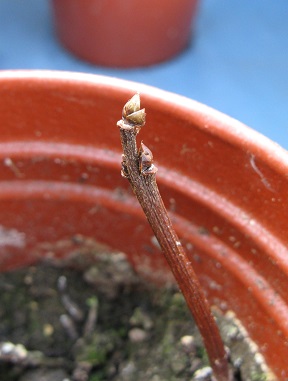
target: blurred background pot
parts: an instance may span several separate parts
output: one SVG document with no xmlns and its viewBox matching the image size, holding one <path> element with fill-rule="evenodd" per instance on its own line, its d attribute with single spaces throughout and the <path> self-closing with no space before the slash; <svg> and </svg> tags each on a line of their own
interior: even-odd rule
<svg viewBox="0 0 288 381">
<path fill-rule="evenodd" d="M 192 100 L 146 86 L 113 78 L 81 74 L 31 71 L 27 72 L 1 72 L 0 77 L 1 102 L 0 107 L 0 153 L 1 157 L 0 190 L 0 270 L 4 271 L 38 261 L 44 257 L 63 257 L 86 242 L 95 240 L 125 252 L 137 271 L 148 279 L 160 283 L 171 281 L 171 274 L 154 240 L 152 232 L 125 179 L 120 176 L 121 151 L 118 128 L 115 123 L 120 118 L 123 105 L 136 91 L 141 91 L 142 105 L 148 110 L 147 124 L 140 136 L 153 152 L 155 162 L 159 169 L 157 176 L 160 189 L 178 233 L 193 263 L 210 301 L 223 311 L 233 310 L 241 321 L 280 380 L 287 380 L 288 334 L 288 237 L 287 233 L 288 205 L 288 154 L 277 145 L 237 121 Z"/>
<path fill-rule="evenodd" d="M 196 11 L 197 0 L 154 0 L 152 4 L 150 0 L 52 0 L 57 35 L 64 46 L 83 59 L 99 65 L 119 67 L 145 66 L 166 60 L 182 51 L 187 45 L 190 39 L 192 22 Z"/>
</svg>

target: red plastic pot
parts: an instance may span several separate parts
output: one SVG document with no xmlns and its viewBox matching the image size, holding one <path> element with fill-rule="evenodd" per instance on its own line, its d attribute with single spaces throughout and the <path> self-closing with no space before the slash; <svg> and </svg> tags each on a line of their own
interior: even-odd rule
<svg viewBox="0 0 288 381">
<path fill-rule="evenodd" d="M 170 280 L 171 276 L 163 257 L 154 243 L 152 232 L 130 189 L 128 182 L 120 176 L 121 147 L 116 122 L 120 118 L 123 105 L 135 91 L 140 91 L 143 105 L 148 113 L 147 123 L 140 136 L 153 152 L 155 161 L 159 169 L 157 176 L 159 185 L 177 231 L 189 254 L 210 301 L 224 311 L 233 310 L 244 325 L 279 380 L 288 380 L 288 252 L 287 248 L 288 204 L 288 154 L 280 147 L 237 121 L 192 100 L 146 86 L 113 78 L 79 74 L 31 71 L 27 72 L 0 72 L 0 138 L 1 169 L 0 174 L 0 269 L 4 271 L 37 261 L 44 257 L 63 256 L 80 247 L 80 236 L 91 238 L 125 252 L 137 270 L 145 276 L 158 282 Z"/>
<path fill-rule="evenodd" d="M 150 0 L 52 0 L 57 35 L 64 46 L 78 56 L 95 64 L 118 67 L 147 66 L 165 60 L 181 52 L 187 45 L 190 39 L 191 27 L 196 11 L 197 0 L 154 0 L 152 5 Z"/>
</svg>

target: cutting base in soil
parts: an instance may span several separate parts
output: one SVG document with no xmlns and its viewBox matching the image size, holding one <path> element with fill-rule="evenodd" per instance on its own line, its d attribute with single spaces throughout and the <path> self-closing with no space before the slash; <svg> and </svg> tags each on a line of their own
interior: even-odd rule
<svg viewBox="0 0 288 381">
<path fill-rule="evenodd" d="M 137 276 L 122 253 L 109 253 L 105 252 L 91 254 L 88 260 L 79 255 L 67 260 L 43 262 L 37 265 L 0 274 L 0 319 L 0 380 L 11 381 L 69 381 L 96 381 L 105 380 L 134 381 L 174 381 L 211 380 L 211 369 L 197 329 L 186 306 L 183 296 L 174 285 L 163 288 L 158 288 Z M 241 327 L 231 313 L 224 317 L 217 317 L 225 344 L 229 344 L 231 365 L 236 381 L 263 381 L 272 379 L 265 371 L 265 365 L 255 346 L 249 340 Z"/>
</svg>

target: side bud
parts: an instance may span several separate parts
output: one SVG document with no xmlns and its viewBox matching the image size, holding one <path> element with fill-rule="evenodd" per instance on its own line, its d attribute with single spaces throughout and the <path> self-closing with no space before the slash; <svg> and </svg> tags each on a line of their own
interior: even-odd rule
<svg viewBox="0 0 288 381">
<path fill-rule="evenodd" d="M 140 148 L 139 151 L 139 169 L 141 173 L 141 174 L 145 175 L 154 174 L 156 173 L 158 169 L 153 163 L 153 155 L 150 149 L 141 142 Z"/>
</svg>

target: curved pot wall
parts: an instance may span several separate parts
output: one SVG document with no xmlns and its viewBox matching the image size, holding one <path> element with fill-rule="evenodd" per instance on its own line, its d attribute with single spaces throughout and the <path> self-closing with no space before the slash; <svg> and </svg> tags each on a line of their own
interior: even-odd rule
<svg viewBox="0 0 288 381">
<path fill-rule="evenodd" d="M 266 360 L 280 380 L 287 380 L 288 334 L 288 238 L 287 234 L 288 210 L 288 154 L 277 145 L 240 123 L 218 112 L 191 100 L 139 84 L 108 78 L 89 75 L 34 71 L 28 72 L 0 72 L 1 165 L 0 178 L 0 266 L 2 271 L 39 260 L 43 256 L 63 256 L 77 248 L 86 237 L 95 239 L 127 253 L 137 270 L 156 281 L 166 282 L 171 276 L 162 256 L 154 242 L 152 232 L 130 189 L 127 181 L 120 176 L 121 147 L 116 121 L 120 118 L 123 105 L 136 90 L 141 92 L 142 105 L 147 109 L 147 123 L 140 136 L 153 152 L 155 161 L 159 169 L 157 176 L 160 189 L 178 233 L 189 254 L 210 301 L 223 310 L 233 309 L 257 344 Z"/>
</svg>

